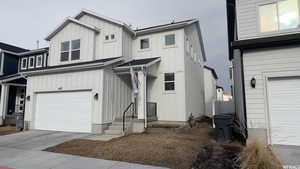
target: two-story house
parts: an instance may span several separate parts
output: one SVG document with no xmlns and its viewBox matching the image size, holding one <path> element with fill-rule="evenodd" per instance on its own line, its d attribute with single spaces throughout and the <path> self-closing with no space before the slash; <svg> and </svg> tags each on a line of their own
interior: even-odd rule
<svg viewBox="0 0 300 169">
<path fill-rule="evenodd" d="M 135 118 L 141 121 L 146 125 L 149 113 L 159 121 L 169 123 L 185 123 L 190 115 L 199 116 L 204 112 L 204 97 L 203 66 L 206 59 L 198 20 L 189 20 L 135 30 L 124 23 L 83 9 L 77 16 L 67 19 L 45 38 L 49 43 L 49 55 L 47 59 L 47 68 L 20 71 L 27 78 L 25 122 L 27 128 L 35 129 L 95 133 L 102 133 L 114 121 L 123 117 L 124 110 L 125 116 L 131 116 L 130 112 L 127 115 L 125 109 L 133 104 L 136 110 Z M 133 97 L 133 89 L 138 91 L 138 98 Z"/>
<path fill-rule="evenodd" d="M 299 104 L 300 100 L 300 21 L 300 0 L 236 0 L 229 3 L 236 6 L 235 9 L 236 16 L 230 15 L 233 17 L 228 21 L 233 21 L 230 25 L 232 26 L 234 21 L 236 26 L 235 33 L 229 33 L 234 40 L 232 43 L 233 54 L 231 58 L 233 62 L 234 76 L 234 91 L 237 111 L 241 120 L 245 122 L 242 126 L 247 127 L 249 139 L 255 138 L 259 138 L 265 141 L 269 144 L 300 145 L 300 120 L 299 116 L 300 108 Z"/>
<path fill-rule="evenodd" d="M 30 69 L 38 68 L 42 68 L 46 67 L 46 60 L 48 48 L 43 49 L 33 50 L 32 51 L 18 47 L 3 43 L 0 43 L 0 63 L 1 67 L 0 78 L 1 89 L 0 110 L 0 125 L 4 124 L 7 125 L 11 124 L 15 124 L 15 113 L 24 113 L 25 107 L 26 78 L 20 74 L 20 71 Z"/>
</svg>

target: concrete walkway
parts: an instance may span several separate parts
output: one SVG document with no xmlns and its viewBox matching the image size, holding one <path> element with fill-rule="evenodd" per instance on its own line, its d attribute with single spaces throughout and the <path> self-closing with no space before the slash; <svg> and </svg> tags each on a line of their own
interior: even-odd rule
<svg viewBox="0 0 300 169">
<path fill-rule="evenodd" d="M 272 149 L 274 152 L 278 157 L 283 164 L 283 165 L 290 166 L 299 166 L 298 168 L 300 168 L 300 150 L 300 146 L 296 146 L 280 145 L 274 145 L 273 144 Z"/>
<path fill-rule="evenodd" d="M 51 147 L 73 139 L 84 138 L 90 137 L 90 134 L 70 133 L 64 132 L 42 131 L 28 131 L 4 136 L 0 136 L 0 168 L 5 167 L 17 169 L 84 169 L 150 169 L 164 169 L 159 167 L 147 166 L 122 162 L 104 160 L 63 154 L 40 151 L 50 147 Z"/>
<path fill-rule="evenodd" d="M 41 151 L 27 150 L 23 150 L 11 148 L 0 148 L 0 166 L 18 169 L 84 169 L 142 169 L 164 169 L 160 167 L 149 166 L 113 161 L 105 160 L 75 156 Z"/>
</svg>

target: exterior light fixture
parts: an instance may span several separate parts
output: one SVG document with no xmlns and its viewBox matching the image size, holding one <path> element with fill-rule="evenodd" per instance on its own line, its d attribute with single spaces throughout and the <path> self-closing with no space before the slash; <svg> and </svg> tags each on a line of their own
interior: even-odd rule
<svg viewBox="0 0 300 169">
<path fill-rule="evenodd" d="M 250 82 L 252 88 L 255 88 L 256 86 L 256 79 L 253 77 Z"/>
<path fill-rule="evenodd" d="M 94 99 L 97 100 L 98 100 L 99 96 L 99 94 L 97 92 L 94 96 Z"/>
<path fill-rule="evenodd" d="M 29 101 L 30 101 L 30 96 L 26 96 L 26 100 Z"/>
</svg>

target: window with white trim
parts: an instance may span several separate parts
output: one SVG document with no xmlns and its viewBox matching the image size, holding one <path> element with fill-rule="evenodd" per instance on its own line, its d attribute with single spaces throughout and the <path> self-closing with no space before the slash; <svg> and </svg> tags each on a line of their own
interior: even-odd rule
<svg viewBox="0 0 300 169">
<path fill-rule="evenodd" d="M 40 55 L 36 56 L 36 67 L 39 68 L 37 67 L 42 67 L 43 65 L 43 55 Z"/>
<path fill-rule="evenodd" d="M 60 61 L 62 62 L 78 60 L 80 59 L 80 39 L 76 39 L 76 40 L 62 42 L 61 45 L 61 52 Z"/>
<path fill-rule="evenodd" d="M 140 49 L 146 49 L 150 48 L 150 43 L 149 38 L 144 38 L 146 39 L 141 39 L 140 42 Z"/>
<path fill-rule="evenodd" d="M 164 76 L 164 90 L 167 91 L 174 91 L 175 89 L 175 74 L 173 73 L 165 73 Z"/>
<path fill-rule="evenodd" d="M 20 64 L 21 70 L 26 70 L 27 68 L 27 64 L 28 58 L 22 58 L 21 61 L 21 66 Z"/>
<path fill-rule="evenodd" d="M 171 46 L 175 45 L 175 34 L 168 34 L 170 35 L 165 35 L 165 46 Z"/>
<path fill-rule="evenodd" d="M 35 57 L 33 56 L 31 57 L 29 57 L 28 64 L 28 68 L 34 68 L 35 62 Z"/>
<path fill-rule="evenodd" d="M 80 40 L 78 39 L 76 40 L 72 40 L 71 56 L 71 60 L 79 60 L 80 58 Z"/>
<path fill-rule="evenodd" d="M 66 42 L 62 42 L 61 45 L 61 54 L 60 61 L 62 62 L 69 61 L 70 44 L 70 42 L 68 41 L 64 41 Z"/>
<path fill-rule="evenodd" d="M 289 29 L 298 28 L 300 27 L 299 6 L 298 2 L 300 1 L 298 0 L 279 0 L 277 1 L 278 2 L 261 5 L 258 8 L 259 16 L 260 32 L 269 32 L 280 31 Z"/>
</svg>

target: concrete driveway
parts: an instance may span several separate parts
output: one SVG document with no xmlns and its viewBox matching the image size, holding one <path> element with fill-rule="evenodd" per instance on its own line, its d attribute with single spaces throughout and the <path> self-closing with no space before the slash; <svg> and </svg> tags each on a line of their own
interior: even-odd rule
<svg viewBox="0 0 300 169">
<path fill-rule="evenodd" d="M 276 154 L 283 164 L 283 165 L 290 166 L 299 166 L 300 168 L 300 146 L 296 146 L 282 145 L 274 145 L 273 144 L 272 149 L 274 152 Z"/>
<path fill-rule="evenodd" d="M 73 139 L 84 138 L 89 136 L 91 134 L 70 133 L 64 132 L 42 131 L 28 131 L 4 136 L 0 136 L 0 167 L 7 167 L 17 169 L 83 169 L 81 168 L 90 169 L 163 169 L 165 168 L 158 167 L 135 164 L 128 163 L 115 161 L 104 160 L 70 155 L 40 151 L 46 148 L 54 146 Z"/>
</svg>

